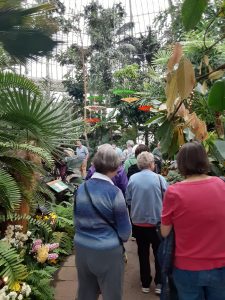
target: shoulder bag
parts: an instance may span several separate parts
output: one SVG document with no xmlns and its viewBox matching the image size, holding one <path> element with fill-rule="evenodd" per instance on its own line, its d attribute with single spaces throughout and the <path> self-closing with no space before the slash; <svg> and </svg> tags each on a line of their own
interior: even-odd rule
<svg viewBox="0 0 225 300">
<path fill-rule="evenodd" d="M 84 188 L 87 195 L 93 208 L 100 218 L 104 220 L 115 232 L 116 233 L 123 250 L 124 260 L 126 263 L 127 261 L 127 257 L 123 243 L 123 242 L 119 235 L 118 234 L 117 230 L 113 224 L 109 221 L 95 205 L 93 202 L 92 198 L 89 191 L 87 187 L 87 182 L 84 183 Z"/>
</svg>

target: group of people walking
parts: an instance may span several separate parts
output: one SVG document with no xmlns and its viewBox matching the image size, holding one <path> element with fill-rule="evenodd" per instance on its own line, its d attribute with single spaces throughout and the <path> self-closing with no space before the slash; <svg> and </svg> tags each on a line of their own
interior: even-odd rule
<svg viewBox="0 0 225 300">
<path fill-rule="evenodd" d="M 120 158 L 125 156 L 116 150 L 115 145 L 106 144 L 99 147 L 87 175 L 86 180 L 79 188 L 76 194 L 74 208 L 74 216 L 76 231 L 74 239 L 76 255 L 76 263 L 78 275 L 78 300 L 97 300 L 100 292 L 104 300 L 122 300 L 123 279 L 125 263 L 124 243 L 132 236 L 136 239 L 140 270 L 141 291 L 149 294 L 151 283 L 153 279 L 150 267 L 150 245 L 152 246 L 155 262 L 155 293 L 160 295 L 162 281 L 157 252 L 161 241 L 159 236 L 158 225 L 161 221 L 161 234 L 166 238 L 171 232 L 175 232 L 175 246 L 172 264 L 173 265 L 172 276 L 180 300 L 220 300 L 225 299 L 225 236 L 223 236 L 223 226 L 225 229 L 225 184 L 220 178 L 208 176 L 209 166 L 207 155 L 202 145 L 197 142 L 191 142 L 182 146 L 177 157 L 178 169 L 186 179 L 182 182 L 169 186 L 164 177 L 156 173 L 155 158 L 146 145 L 140 145 L 127 151 L 126 159 L 122 167 Z"/>
</svg>

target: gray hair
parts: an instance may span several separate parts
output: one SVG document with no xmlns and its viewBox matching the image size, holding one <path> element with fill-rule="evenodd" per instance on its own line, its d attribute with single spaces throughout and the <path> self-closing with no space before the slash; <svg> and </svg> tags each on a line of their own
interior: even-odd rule
<svg viewBox="0 0 225 300">
<path fill-rule="evenodd" d="M 154 164 L 154 156 L 153 154 L 146 151 L 145 151 L 141 153 L 137 156 L 137 165 L 140 170 L 148 169 L 153 162 Z"/>
<path fill-rule="evenodd" d="M 134 145 L 134 141 L 132 140 L 128 140 L 126 143 L 127 146 L 133 147 Z"/>
<path fill-rule="evenodd" d="M 120 165 L 120 160 L 118 156 L 113 148 L 110 144 L 105 144 L 101 145 L 94 157 L 93 162 L 94 165 L 97 172 L 104 174 L 106 174 L 109 172 L 113 172 L 117 170 Z"/>
</svg>

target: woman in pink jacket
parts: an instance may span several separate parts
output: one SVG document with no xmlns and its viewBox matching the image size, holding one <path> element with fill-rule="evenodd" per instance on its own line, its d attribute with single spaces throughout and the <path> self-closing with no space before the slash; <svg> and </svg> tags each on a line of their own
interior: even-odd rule
<svg viewBox="0 0 225 300">
<path fill-rule="evenodd" d="M 170 186 L 165 193 L 163 204 L 161 232 L 165 238 L 173 227 L 175 232 L 175 252 L 173 278 L 178 291 L 179 300 L 225 300 L 225 192 L 225 185 L 224 181 L 217 177 L 212 177 L 207 175 L 209 170 L 209 162 L 205 150 L 201 144 L 197 142 L 191 142 L 182 146 L 177 157 L 178 168 L 180 172 L 186 179 L 183 181 Z"/>
</svg>

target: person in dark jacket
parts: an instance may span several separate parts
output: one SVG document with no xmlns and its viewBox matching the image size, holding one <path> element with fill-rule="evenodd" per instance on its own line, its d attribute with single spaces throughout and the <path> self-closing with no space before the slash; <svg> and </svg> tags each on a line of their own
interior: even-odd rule
<svg viewBox="0 0 225 300">
<path fill-rule="evenodd" d="M 140 170 L 137 165 L 137 163 L 136 163 L 132 165 L 128 168 L 128 171 L 127 176 L 129 181 L 130 176 L 131 176 L 136 173 L 139 172 L 140 172 Z M 137 157 L 140 153 L 145 151 L 149 152 L 149 147 L 143 144 L 140 144 L 135 150 L 135 155 L 136 159 Z"/>
</svg>

